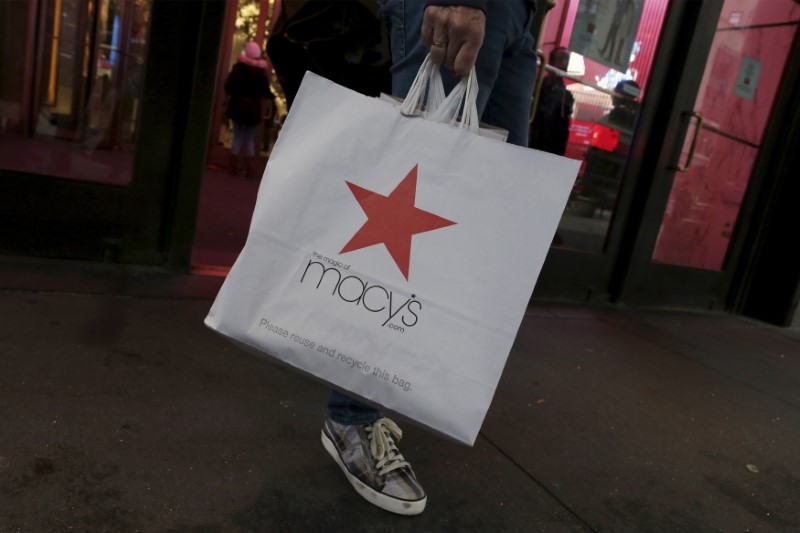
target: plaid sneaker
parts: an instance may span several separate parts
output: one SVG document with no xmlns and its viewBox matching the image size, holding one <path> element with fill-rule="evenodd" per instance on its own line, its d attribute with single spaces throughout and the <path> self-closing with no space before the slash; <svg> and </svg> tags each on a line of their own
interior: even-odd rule
<svg viewBox="0 0 800 533">
<path fill-rule="evenodd" d="M 402 436 L 402 431 L 394 422 L 386 418 L 382 418 L 370 425 L 341 425 L 327 418 L 323 426 L 321 439 L 324 447 L 338 464 L 356 491 L 373 504 L 388 511 L 405 515 L 417 515 L 425 509 L 427 498 L 411 467 L 399 451 L 396 444 Z"/>
</svg>

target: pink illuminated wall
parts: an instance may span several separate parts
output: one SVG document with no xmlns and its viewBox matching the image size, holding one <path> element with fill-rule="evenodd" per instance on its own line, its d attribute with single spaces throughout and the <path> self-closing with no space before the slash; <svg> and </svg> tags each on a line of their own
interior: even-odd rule
<svg viewBox="0 0 800 533">
<path fill-rule="evenodd" d="M 631 62 L 627 76 L 635 80 L 642 89 L 642 97 L 644 97 L 649 76 L 652 66 L 669 0 L 645 0 L 635 40 L 637 44 L 634 50 L 634 57 Z M 553 34 L 554 28 L 546 28 L 542 41 L 543 45 L 556 41 L 560 46 L 568 46 L 580 0 L 571 0 L 559 8 L 559 1 L 553 11 L 560 9 L 561 24 L 558 29 L 559 35 L 557 39 Z M 603 86 L 609 70 L 607 67 L 593 61 L 586 60 L 586 71 L 583 77 L 585 81 Z M 610 83 L 606 88 L 613 89 L 615 83 Z M 542 48 L 547 52 L 549 48 Z"/>
<path fill-rule="evenodd" d="M 655 262 L 712 270 L 721 270 L 724 265 L 730 241 L 775 98 L 800 17 L 800 5 L 792 0 L 726 0 L 717 28 L 694 109 L 704 117 L 706 127 L 701 130 L 693 164 L 687 172 L 676 174 L 653 256 Z M 685 163 L 694 128 L 690 127 L 684 144 L 681 163 Z"/>
</svg>

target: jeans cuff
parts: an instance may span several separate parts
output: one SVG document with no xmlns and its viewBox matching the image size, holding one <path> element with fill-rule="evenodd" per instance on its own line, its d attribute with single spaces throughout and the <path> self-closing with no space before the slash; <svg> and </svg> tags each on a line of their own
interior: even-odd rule
<svg viewBox="0 0 800 533">
<path fill-rule="evenodd" d="M 372 425 L 379 419 L 383 418 L 383 414 L 379 412 L 371 414 L 364 414 L 345 416 L 338 415 L 329 413 L 328 417 L 333 421 L 341 425 Z"/>
</svg>

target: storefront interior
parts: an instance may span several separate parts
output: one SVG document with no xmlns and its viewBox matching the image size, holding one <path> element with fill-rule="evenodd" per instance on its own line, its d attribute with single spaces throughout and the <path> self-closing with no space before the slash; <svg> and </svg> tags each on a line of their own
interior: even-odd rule
<svg viewBox="0 0 800 533">
<path fill-rule="evenodd" d="M 240 0 L 188 3 L 159 0 L 43 0 L 0 4 L 0 171 L 11 177 L 6 182 L 22 198 L 50 202 L 37 230 L 64 244 L 54 245 L 13 234 L 3 246 L 2 254 L 166 265 L 202 275 L 225 276 L 244 244 L 261 180 L 232 174 L 229 161 L 232 126 L 225 113 L 225 78 L 248 40 L 260 44 L 276 103 L 256 131 L 257 165 L 260 173 L 280 132 L 296 81 L 284 64 L 345 76 L 344 68 L 331 68 L 330 53 L 347 32 L 316 35 L 305 27 L 286 28 L 285 21 L 304 4 L 277 0 Z M 782 131 L 780 112 L 788 106 L 787 80 L 796 75 L 799 4 L 792 0 L 719 0 L 702 7 L 664 0 L 628 0 L 612 3 L 567 0 L 551 3 L 537 32 L 541 77 L 561 78 L 573 102 L 564 156 L 583 161 L 537 290 L 541 297 L 674 304 L 670 295 L 694 291 L 686 305 L 727 309 L 745 300 L 737 292 L 745 285 L 749 223 L 765 205 L 764 195 L 780 188 L 766 176 L 766 159 L 774 150 L 773 132 Z M 344 26 L 372 20 L 337 3 L 325 16 L 339 18 Z M 572 51 L 565 69 L 548 64 L 550 53 L 559 46 Z M 83 251 L 59 235 L 84 231 L 94 242 Z M 296 50 L 275 46 L 275 31 L 296 46 Z M 30 211 L 21 200 L 7 215 L 11 219 Z M 171 37 L 165 28 L 177 22 L 182 8 L 188 14 Z M 178 42 L 181 30 L 197 36 L 197 44 Z M 634 92 L 621 93 L 618 88 L 626 80 L 635 84 Z M 625 123 L 613 122 L 622 107 L 626 113 Z M 538 96 L 532 95 L 532 133 Z M 388 50 L 372 62 L 384 66 Z"/>
</svg>

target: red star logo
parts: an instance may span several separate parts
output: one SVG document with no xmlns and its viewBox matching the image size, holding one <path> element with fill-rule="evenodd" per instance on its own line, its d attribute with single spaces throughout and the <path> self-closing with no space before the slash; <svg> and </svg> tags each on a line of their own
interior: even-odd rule
<svg viewBox="0 0 800 533">
<path fill-rule="evenodd" d="M 339 253 L 344 253 L 383 243 L 406 279 L 408 281 L 409 273 L 412 235 L 434 230 L 455 224 L 456 223 L 415 207 L 415 201 L 418 165 L 416 164 L 389 196 L 384 196 L 351 183 L 346 182 L 368 219 Z"/>
</svg>

